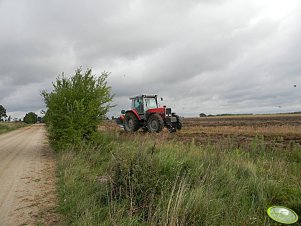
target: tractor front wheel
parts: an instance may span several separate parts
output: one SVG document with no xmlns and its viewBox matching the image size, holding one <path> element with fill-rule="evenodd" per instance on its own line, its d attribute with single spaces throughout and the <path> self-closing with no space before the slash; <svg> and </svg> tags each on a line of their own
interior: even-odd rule
<svg viewBox="0 0 301 226">
<path fill-rule="evenodd" d="M 182 126 L 182 122 L 181 118 L 177 115 L 176 116 L 177 122 L 176 129 L 181 130 Z"/>
<path fill-rule="evenodd" d="M 131 112 L 127 112 L 125 115 L 124 126 L 125 131 L 130 132 L 134 132 L 138 130 L 140 126 L 140 123 L 138 119 L 135 115 L 135 114 Z"/>
<path fill-rule="evenodd" d="M 161 131 L 162 131 L 164 125 L 163 120 L 161 116 L 157 114 L 153 114 L 151 115 L 150 115 L 147 121 L 147 127 L 150 132 L 157 132 L 157 133 Z"/>
</svg>

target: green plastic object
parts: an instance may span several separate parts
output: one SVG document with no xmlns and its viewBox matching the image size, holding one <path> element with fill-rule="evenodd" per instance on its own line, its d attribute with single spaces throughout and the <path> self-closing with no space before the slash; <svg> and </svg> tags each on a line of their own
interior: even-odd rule
<svg viewBox="0 0 301 226">
<path fill-rule="evenodd" d="M 273 206 L 268 208 L 267 213 L 270 218 L 280 223 L 285 224 L 292 224 L 297 222 L 298 220 L 298 215 L 292 210 L 286 207 L 282 206 Z"/>
</svg>

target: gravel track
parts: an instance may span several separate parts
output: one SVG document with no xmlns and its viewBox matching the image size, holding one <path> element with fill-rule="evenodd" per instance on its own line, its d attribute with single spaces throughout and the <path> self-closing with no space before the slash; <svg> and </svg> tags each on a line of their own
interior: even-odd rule
<svg viewBox="0 0 301 226">
<path fill-rule="evenodd" d="M 0 135 L 0 226 L 15 225 L 34 225 L 39 224 L 52 225 L 58 223 L 59 218 L 55 211 L 57 203 L 57 199 L 55 189 L 55 161 L 54 156 L 48 145 L 45 126 L 42 124 L 38 124 L 23 128 L 4 134 Z"/>
</svg>

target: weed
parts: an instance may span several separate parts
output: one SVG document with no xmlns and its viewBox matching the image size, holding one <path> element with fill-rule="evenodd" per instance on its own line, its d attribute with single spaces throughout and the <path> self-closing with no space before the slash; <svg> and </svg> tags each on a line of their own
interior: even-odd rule
<svg viewBox="0 0 301 226">
<path fill-rule="evenodd" d="M 266 209 L 271 205 L 284 205 L 293 209 L 300 215 L 301 200 L 299 171 L 301 167 L 299 159 L 300 146 L 296 145 L 288 149 L 277 147 L 266 147 L 263 137 L 256 137 L 250 146 L 238 147 L 232 144 L 226 145 L 210 144 L 203 146 L 199 146 L 193 142 L 188 145 L 173 141 L 168 142 L 157 136 L 151 134 L 131 136 L 118 134 L 114 133 L 99 134 L 98 141 L 91 145 L 83 144 L 80 151 L 76 150 L 60 153 L 58 174 L 60 179 L 59 187 L 60 195 L 60 210 L 65 216 L 66 224 L 87 225 L 258 225 L 269 224 L 269 220 L 266 215 Z"/>
</svg>

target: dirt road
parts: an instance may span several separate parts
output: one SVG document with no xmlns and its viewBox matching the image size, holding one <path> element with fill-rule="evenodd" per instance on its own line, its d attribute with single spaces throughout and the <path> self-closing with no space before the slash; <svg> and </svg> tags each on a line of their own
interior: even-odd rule
<svg viewBox="0 0 301 226">
<path fill-rule="evenodd" d="M 37 124 L 32 126 L 19 129 L 12 132 L 0 135 L 0 226 L 15 225 L 35 225 L 39 223 L 50 225 L 55 224 L 58 218 L 55 212 L 56 205 L 55 182 L 55 163 L 53 153 L 49 148 L 47 142 L 45 126 L 41 124 Z"/>
</svg>

